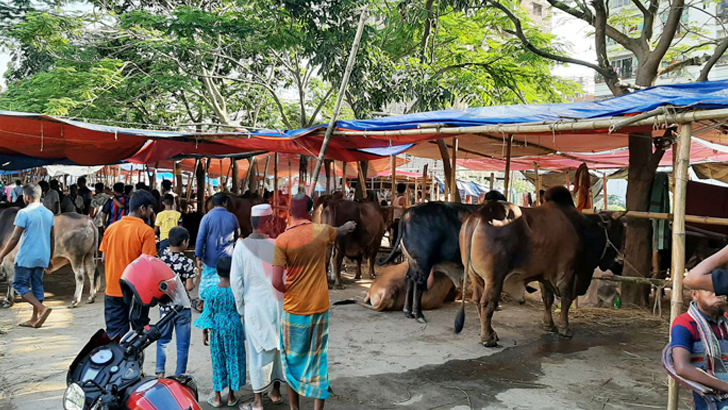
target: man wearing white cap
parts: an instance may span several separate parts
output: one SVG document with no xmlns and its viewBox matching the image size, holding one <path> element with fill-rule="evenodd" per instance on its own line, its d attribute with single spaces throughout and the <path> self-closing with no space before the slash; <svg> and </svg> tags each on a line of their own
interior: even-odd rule
<svg viewBox="0 0 728 410">
<path fill-rule="evenodd" d="M 269 397 L 275 405 L 281 402 L 280 383 L 286 381 L 283 374 L 279 338 L 283 296 L 272 287 L 272 265 L 274 250 L 274 241 L 268 237 L 273 215 L 272 207 L 266 203 L 251 208 L 251 224 L 254 232 L 246 238 L 237 241 L 233 253 L 230 280 L 238 311 L 245 324 L 245 332 L 248 345 L 246 352 L 251 385 L 255 398 L 253 402 L 240 407 L 244 409 L 263 410 L 263 393 L 269 391 Z"/>
</svg>

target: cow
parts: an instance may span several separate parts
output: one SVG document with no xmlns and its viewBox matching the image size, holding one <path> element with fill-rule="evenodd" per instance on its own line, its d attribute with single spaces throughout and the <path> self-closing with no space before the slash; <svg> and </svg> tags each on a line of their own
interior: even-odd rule
<svg viewBox="0 0 728 410">
<path fill-rule="evenodd" d="M 481 322 L 481 343 L 488 348 L 497 346 L 498 336 L 490 324 L 502 291 L 521 303 L 525 301 L 526 284 L 531 281 L 540 281 L 545 310 L 543 322 L 547 331 L 557 331 L 562 336 L 568 338 L 572 336 L 568 321 L 568 312 L 572 302 L 577 296 L 585 294 L 597 265 L 603 270 L 612 269 L 622 244 L 624 233 L 624 224 L 619 217 L 615 218 L 604 214 L 584 215 L 576 211 L 571 197 L 565 187 L 554 187 L 546 193 L 546 204 L 536 208 L 522 208 L 506 202 L 488 202 L 470 216 L 463 225 L 459 236 L 461 256 L 465 267 L 463 278 L 463 303 L 455 321 L 455 332 L 459 333 L 463 329 L 465 315 L 464 294 L 468 277 L 474 281 L 473 295 Z M 561 321 L 558 329 L 554 324 L 551 312 L 555 294 L 561 298 Z"/>
<path fill-rule="evenodd" d="M 76 284 L 75 292 L 71 307 L 75 307 L 80 303 L 84 285 L 84 277 L 87 277 L 91 286 L 88 303 L 93 303 L 100 286 L 100 279 L 96 267 L 96 253 L 99 242 L 99 233 L 97 228 L 90 217 L 74 213 L 55 215 L 54 238 L 55 246 L 51 263 L 51 272 L 55 271 L 70 263 L 74 273 Z M 14 276 L 14 258 L 20 246 L 16 247 L 0 264 L 0 271 L 7 276 L 8 289 L 3 306 L 8 307 L 13 305 L 15 293 L 12 287 Z M 14 227 L 13 223 L 19 208 L 9 208 L 0 211 L 0 246 L 4 247 L 11 236 Z"/>
<path fill-rule="evenodd" d="M 349 201 L 333 196 L 321 201 L 317 210 L 321 216 L 313 215 L 320 219 L 320 223 L 324 223 L 337 228 L 348 221 L 353 221 L 357 223 L 356 230 L 340 238 L 335 242 L 333 251 L 334 263 L 334 286 L 342 290 L 341 270 L 344 256 L 357 261 L 356 281 L 362 278 L 361 266 L 364 257 L 369 261 L 369 275 L 373 280 L 376 276 L 374 266 L 384 232 L 384 222 L 379 204 L 374 195 L 370 195 L 365 201 Z"/>
<path fill-rule="evenodd" d="M 462 267 L 459 239 L 459 234 L 463 221 L 473 213 L 480 206 L 443 202 L 430 202 L 407 209 L 399 222 L 399 230 L 390 254 L 378 262 L 380 266 L 389 263 L 399 254 L 400 249 L 409 265 L 406 277 L 406 292 L 403 310 L 406 317 L 413 318 L 422 323 L 427 322 L 422 312 L 422 296 L 427 287 L 427 281 L 436 265 L 450 263 Z M 452 278 L 454 283 L 458 283 L 462 280 L 458 278 Z"/>
<path fill-rule="evenodd" d="M 251 219 L 251 207 L 265 202 L 262 197 L 256 193 L 251 194 L 247 193 L 243 196 L 227 194 L 228 198 L 226 209 L 237 217 L 240 227 L 240 237 L 244 238 L 252 233 Z M 204 211 L 207 213 L 214 207 L 212 203 L 212 196 L 205 201 Z"/>
<path fill-rule="evenodd" d="M 405 286 L 406 274 L 409 267 L 407 261 L 397 265 L 393 265 L 386 268 L 371 285 L 364 301 L 346 300 L 335 302 L 334 305 L 355 304 L 376 311 L 397 311 L 403 309 L 405 301 Z M 457 296 L 459 286 L 454 285 L 450 277 L 461 274 L 462 268 L 454 264 L 435 265 L 428 281 L 428 289 L 423 293 L 422 304 L 423 310 L 431 310 L 440 308 L 445 303 L 454 301 Z M 454 269 L 456 271 L 449 274 L 442 272 L 449 272 Z"/>
</svg>

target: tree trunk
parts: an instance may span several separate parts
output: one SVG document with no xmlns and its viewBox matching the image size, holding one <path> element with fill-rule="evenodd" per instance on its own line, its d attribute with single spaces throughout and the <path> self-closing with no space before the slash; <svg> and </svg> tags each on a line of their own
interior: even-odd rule
<svg viewBox="0 0 728 410">
<path fill-rule="evenodd" d="M 296 192 L 305 192 L 305 189 L 308 178 L 308 163 L 309 157 L 302 155 L 300 156 L 299 175 L 299 190 Z M 315 187 L 312 191 L 312 193 L 315 192 Z"/>
<path fill-rule="evenodd" d="M 205 188 L 205 171 L 203 165 L 202 158 L 197 161 L 197 166 L 195 170 L 197 183 L 197 211 L 204 214 Z"/>
<path fill-rule="evenodd" d="M 652 157 L 662 154 L 653 153 L 652 140 L 650 135 L 636 134 L 629 134 L 629 170 L 626 203 L 628 211 L 647 211 L 649 207 L 650 192 L 659 159 Z M 628 218 L 625 242 L 625 249 L 626 261 L 624 269 L 624 276 L 641 277 L 647 277 L 651 271 L 652 239 L 652 225 L 649 219 Z M 622 287 L 622 299 L 624 303 L 640 306 L 647 306 L 650 288 L 648 285 L 624 283 Z"/>
</svg>

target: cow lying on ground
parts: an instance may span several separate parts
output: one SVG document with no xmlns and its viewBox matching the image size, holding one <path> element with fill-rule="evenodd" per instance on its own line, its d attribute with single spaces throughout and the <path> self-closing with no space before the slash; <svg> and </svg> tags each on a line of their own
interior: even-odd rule
<svg viewBox="0 0 728 410">
<path fill-rule="evenodd" d="M 576 297 L 585 293 L 589 286 L 594 270 L 598 266 L 604 270 L 612 268 L 623 240 L 624 226 L 621 220 L 604 215 L 584 215 L 576 211 L 569 193 L 564 187 L 556 187 L 547 192 L 547 203 L 537 208 L 521 208 L 506 202 L 489 202 L 472 214 L 463 225 L 460 235 L 460 249 L 465 267 L 463 291 L 468 278 L 474 281 L 473 295 L 481 322 L 481 343 L 488 347 L 496 346 L 498 338 L 490 323 L 503 290 L 518 301 L 525 301 L 526 283 L 536 280 L 541 283 L 543 301 L 545 306 L 544 325 L 548 331 L 557 330 L 553 321 L 551 310 L 555 295 L 561 298 L 561 321 L 557 331 L 564 337 L 571 337 L 568 321 L 569 308 Z M 459 334 L 464 324 L 464 300 L 455 322 L 455 331 Z"/>
<path fill-rule="evenodd" d="M 422 295 L 426 289 L 426 283 L 435 265 L 452 263 L 462 268 L 459 235 L 463 221 L 480 206 L 443 202 L 430 202 L 407 209 L 400 220 L 398 234 L 390 254 L 378 263 L 383 265 L 392 261 L 399 255 L 400 249 L 409 265 L 409 269 L 407 273 L 406 296 L 403 310 L 407 318 L 415 318 L 420 322 L 426 321 L 422 311 Z M 504 196 L 496 191 L 491 191 L 485 196 L 485 201 L 494 201 L 505 200 Z M 460 277 L 451 277 L 454 283 L 462 282 Z"/>
<path fill-rule="evenodd" d="M 406 274 L 409 267 L 407 261 L 397 265 L 388 266 L 371 285 L 364 301 L 346 300 L 337 302 L 333 305 L 355 304 L 376 311 L 397 311 L 403 309 L 405 301 L 405 286 Z M 454 264 L 438 265 L 433 268 L 433 272 L 428 280 L 428 288 L 422 295 L 422 310 L 428 310 L 438 309 L 445 303 L 454 301 L 458 293 L 458 288 L 449 277 L 461 274 L 462 268 Z"/>
<path fill-rule="evenodd" d="M 70 263 L 75 276 L 76 288 L 71 307 L 76 307 L 80 302 L 84 285 L 84 277 L 88 277 L 91 288 L 88 303 L 93 303 L 100 286 L 99 276 L 96 267 L 95 257 L 99 242 L 98 230 L 90 217 L 74 213 L 68 213 L 55 216 L 55 247 L 51 264 L 51 272 L 55 271 Z M 16 247 L 2 262 L 0 269 L 7 277 L 8 289 L 4 306 L 9 307 L 13 305 L 15 293 L 12 287 L 14 276 L 14 259 L 20 246 Z M 14 228 L 13 223 L 19 208 L 9 208 L 0 211 L 0 247 L 4 247 L 11 236 Z"/>
<path fill-rule="evenodd" d="M 355 279 L 361 279 L 362 275 L 361 268 L 362 261 L 365 257 L 369 263 L 369 275 L 372 279 L 376 277 L 374 265 L 384 232 L 384 222 L 379 204 L 374 196 L 370 195 L 366 201 L 348 201 L 334 196 L 321 200 L 316 210 L 320 212 L 320 216 L 314 215 L 323 223 L 336 227 L 340 226 L 349 221 L 354 221 L 357 225 L 354 231 L 338 239 L 335 243 L 333 251 L 334 263 L 334 287 L 343 288 L 341 277 L 341 270 L 344 257 L 357 261 L 357 271 Z"/>
</svg>

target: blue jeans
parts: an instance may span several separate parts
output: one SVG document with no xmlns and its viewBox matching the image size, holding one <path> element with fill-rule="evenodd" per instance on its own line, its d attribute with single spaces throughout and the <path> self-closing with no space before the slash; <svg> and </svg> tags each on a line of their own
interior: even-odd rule
<svg viewBox="0 0 728 410">
<path fill-rule="evenodd" d="M 191 309 L 184 309 L 170 322 L 160 329 L 161 336 L 157 343 L 157 357 L 155 373 L 165 373 L 166 355 L 167 347 L 171 340 L 173 329 L 175 329 L 176 336 L 177 356 L 177 365 L 175 375 L 186 374 L 191 335 Z M 160 317 L 166 313 L 160 311 Z"/>
<path fill-rule="evenodd" d="M 41 267 L 25 267 L 14 264 L 14 278 L 12 287 L 21 297 L 27 293 L 32 292 L 37 299 L 42 302 L 44 299 L 43 276 L 45 268 Z"/>
</svg>

